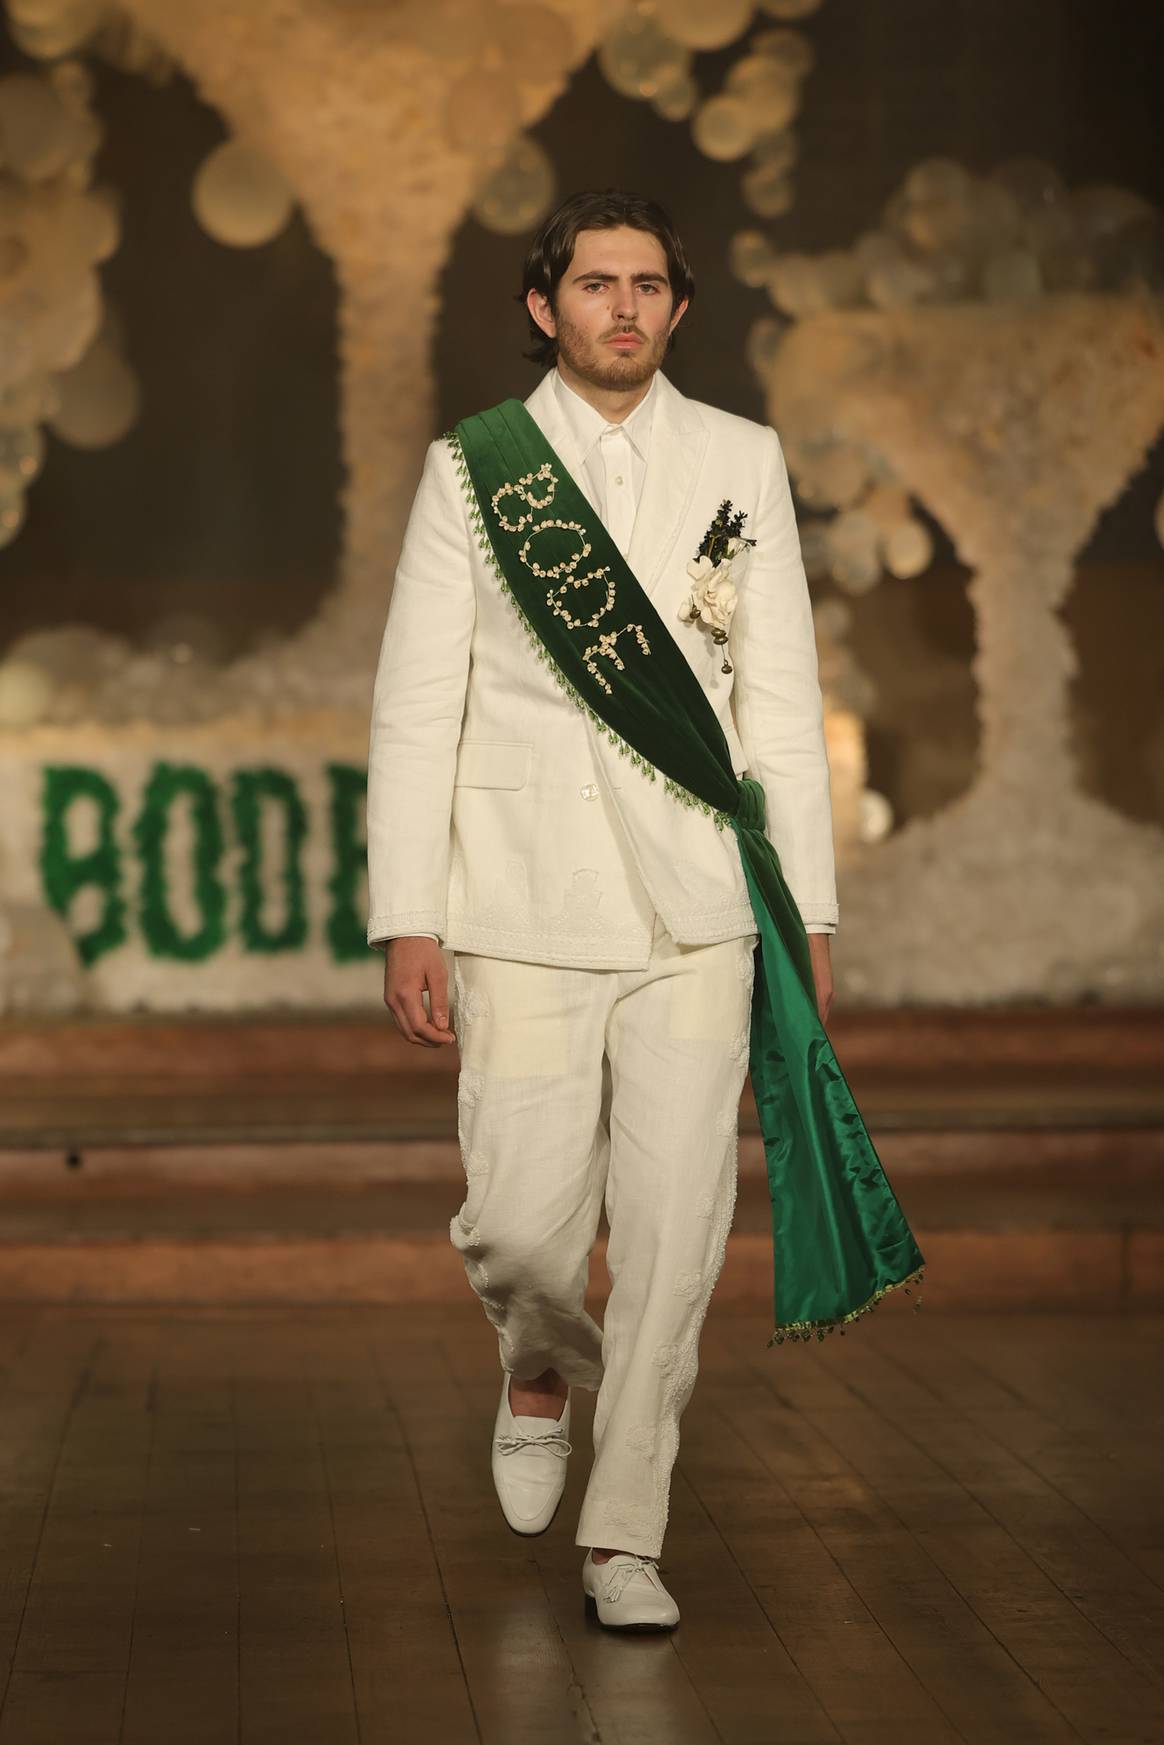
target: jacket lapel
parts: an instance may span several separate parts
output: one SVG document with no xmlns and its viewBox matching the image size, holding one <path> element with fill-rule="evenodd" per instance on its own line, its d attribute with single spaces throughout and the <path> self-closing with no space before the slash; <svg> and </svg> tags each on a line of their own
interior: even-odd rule
<svg viewBox="0 0 1164 1745">
<path fill-rule="evenodd" d="M 538 385 L 523 403 L 588 500 L 592 502 L 581 465 L 581 457 L 568 424 L 561 414 L 552 380 L 553 370 L 547 370 Z"/>
<path fill-rule="evenodd" d="M 708 430 L 684 395 L 659 371 L 656 383 L 656 402 L 652 421 L 649 456 L 626 561 L 650 597 L 671 555 L 693 492 L 707 447 Z M 581 467 L 580 457 L 566 421 L 561 417 L 549 370 L 524 404 L 587 497 L 591 501 Z"/>
<path fill-rule="evenodd" d="M 672 553 L 689 504 L 707 448 L 708 430 L 685 397 L 659 372 L 647 467 L 627 557 L 628 563 L 648 595 L 652 595 Z"/>
</svg>

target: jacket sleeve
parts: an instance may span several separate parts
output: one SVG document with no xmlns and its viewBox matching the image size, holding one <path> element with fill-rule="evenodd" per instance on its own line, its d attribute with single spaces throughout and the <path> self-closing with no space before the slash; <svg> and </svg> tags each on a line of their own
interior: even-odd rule
<svg viewBox="0 0 1164 1745">
<path fill-rule="evenodd" d="M 748 532 L 758 541 L 742 569 L 730 645 L 735 674 L 732 697 L 738 730 L 751 774 L 764 788 L 767 818 L 766 834 L 777 852 L 785 879 L 808 931 L 833 931 L 838 923 L 830 786 L 814 624 L 785 459 L 775 430 L 765 426 L 766 456 L 756 523 Z"/>
<path fill-rule="evenodd" d="M 368 942 L 372 945 L 394 935 L 428 933 L 443 940 L 446 930 L 451 810 L 457 754 L 465 705 L 475 607 L 468 517 L 446 441 L 431 442 L 404 536 L 382 640 L 372 702 L 368 766 L 367 815 L 369 894 Z"/>
</svg>

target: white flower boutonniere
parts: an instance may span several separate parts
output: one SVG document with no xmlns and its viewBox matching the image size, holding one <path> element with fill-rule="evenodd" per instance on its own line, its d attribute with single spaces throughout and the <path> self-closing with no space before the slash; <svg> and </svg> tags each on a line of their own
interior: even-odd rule
<svg viewBox="0 0 1164 1745">
<path fill-rule="evenodd" d="M 755 545 L 756 541 L 741 534 L 746 511 L 733 510 L 730 498 L 721 503 L 712 523 L 700 544 L 697 556 L 686 567 L 694 585 L 678 609 L 678 616 L 684 622 L 697 622 L 708 626 L 714 642 L 719 645 L 726 644 L 737 599 L 737 590 L 731 575 L 732 561 L 744 550 Z M 722 673 L 731 673 L 733 669 L 725 652 Z"/>
</svg>

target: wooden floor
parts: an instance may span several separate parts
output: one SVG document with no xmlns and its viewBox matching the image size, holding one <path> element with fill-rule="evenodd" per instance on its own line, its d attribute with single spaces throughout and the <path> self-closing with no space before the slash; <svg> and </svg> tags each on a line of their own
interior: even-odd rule
<svg viewBox="0 0 1164 1745">
<path fill-rule="evenodd" d="M 588 1464 L 593 1396 L 575 1392 L 575 1450 L 564 1504 L 546 1536 L 528 1541 L 505 1528 L 489 1479 L 488 1446 L 500 1383 L 495 1338 L 477 1307 L 288 1309 L 5 1308 L 0 1314 L 0 1642 L 5 1670 L 0 1745 L 371 1745 L 713 1745 L 1076 1743 L 1152 1745 L 1164 1738 L 1164 1520 L 1160 1478 L 1164 1315 L 917 1314 L 892 1298 L 841 1340 L 767 1350 L 767 1316 L 710 1312 L 695 1395 L 685 1417 L 663 1568 L 684 1614 L 673 1637 L 614 1638 L 584 1616 L 574 1532 Z"/>
</svg>

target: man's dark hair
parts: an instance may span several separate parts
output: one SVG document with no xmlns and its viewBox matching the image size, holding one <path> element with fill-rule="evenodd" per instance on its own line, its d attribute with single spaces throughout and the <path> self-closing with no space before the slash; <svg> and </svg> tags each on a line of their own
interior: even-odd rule
<svg viewBox="0 0 1164 1745">
<path fill-rule="evenodd" d="M 682 243 L 667 213 L 654 201 L 615 188 L 575 193 L 545 219 L 534 236 L 525 260 L 522 289 L 515 299 L 524 304 L 531 288 L 545 294 L 556 314 L 556 290 L 572 259 L 579 231 L 630 226 L 655 236 L 663 247 L 674 308 L 684 299 L 693 300 L 695 289 L 694 277 Z M 544 367 L 557 361 L 557 341 L 544 332 L 527 312 L 533 348 L 522 355 Z M 675 333 L 668 340 L 667 353 L 674 347 Z"/>
</svg>

